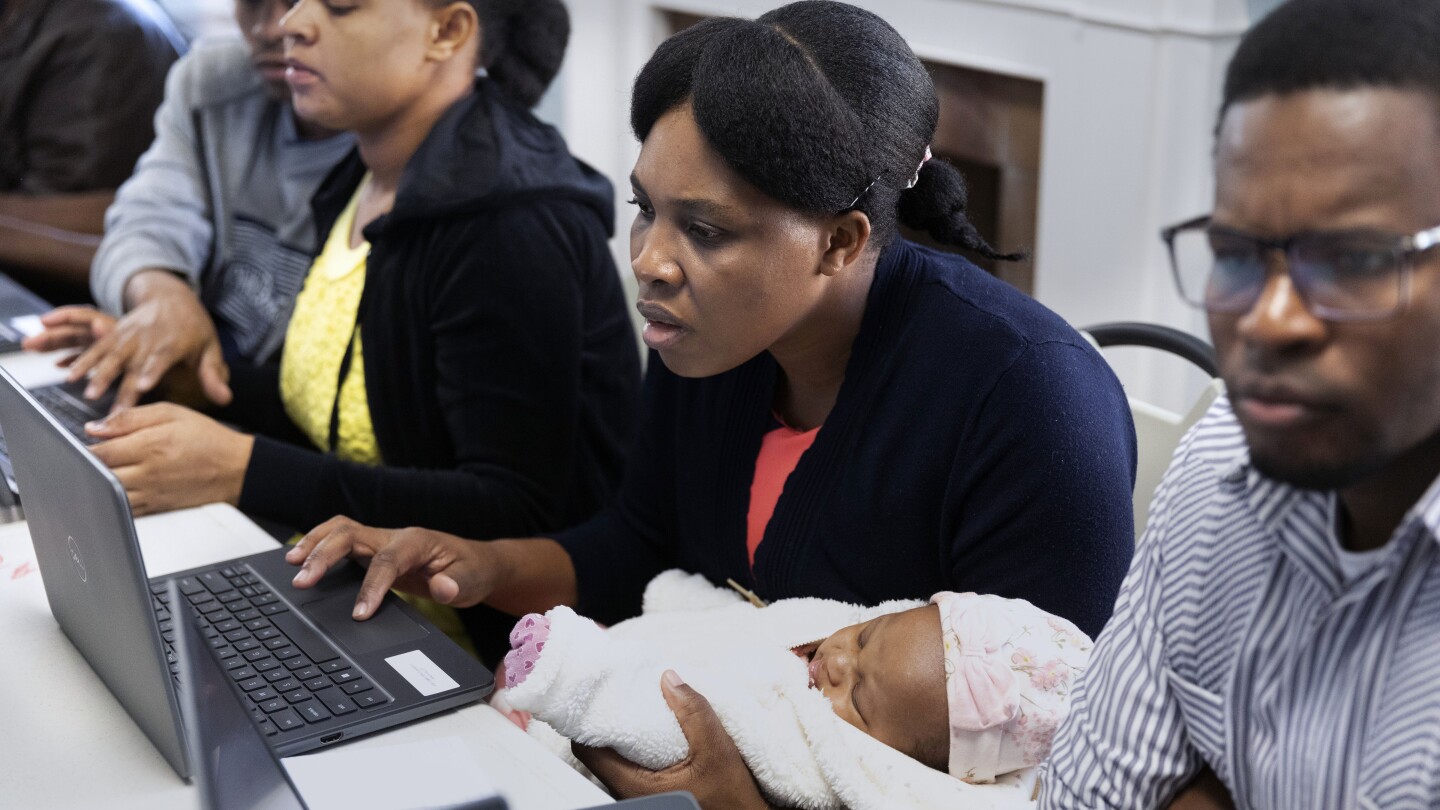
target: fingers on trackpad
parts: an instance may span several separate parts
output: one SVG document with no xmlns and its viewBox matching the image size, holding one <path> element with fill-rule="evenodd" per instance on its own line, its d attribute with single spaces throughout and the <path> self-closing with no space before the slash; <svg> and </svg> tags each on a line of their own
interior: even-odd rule
<svg viewBox="0 0 1440 810">
<path fill-rule="evenodd" d="M 378 650 L 419 640 L 429 634 L 427 630 L 409 617 L 390 599 L 385 600 L 372 617 L 362 622 L 352 619 L 356 593 L 348 591 L 300 606 L 312 621 L 355 654 L 365 654 Z"/>
</svg>

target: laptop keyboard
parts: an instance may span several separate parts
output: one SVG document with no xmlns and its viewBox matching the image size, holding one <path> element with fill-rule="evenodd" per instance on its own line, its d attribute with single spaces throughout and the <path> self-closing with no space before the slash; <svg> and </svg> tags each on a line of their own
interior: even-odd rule
<svg viewBox="0 0 1440 810">
<path fill-rule="evenodd" d="M 108 411 L 113 401 L 113 394 L 108 394 L 93 402 L 82 399 L 85 381 L 76 382 L 31 389 L 31 395 L 69 431 L 88 445 L 100 440 L 86 434 L 84 428 L 85 423 L 101 417 Z"/>
<path fill-rule="evenodd" d="M 391 701 L 353 662 L 298 617 L 247 565 L 236 565 L 178 579 L 179 590 L 199 614 L 201 631 L 230 676 L 246 694 L 246 707 L 267 738 L 298 731 L 327 720 L 382 706 Z M 176 635 L 168 591 L 163 583 L 151 587 L 172 676 L 178 673 L 177 654 L 173 646 Z"/>
</svg>

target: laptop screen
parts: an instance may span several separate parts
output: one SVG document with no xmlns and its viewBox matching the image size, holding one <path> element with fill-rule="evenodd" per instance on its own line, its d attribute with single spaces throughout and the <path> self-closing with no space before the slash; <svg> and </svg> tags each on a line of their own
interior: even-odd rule
<svg viewBox="0 0 1440 810">
<path fill-rule="evenodd" d="M 202 794 L 202 806 L 208 810 L 303 810 L 304 806 L 283 768 L 243 708 L 230 679 L 207 647 L 189 610 L 181 609 L 174 611 L 177 627 L 183 712 L 194 779 Z M 186 604 L 174 580 L 170 584 L 172 605 Z"/>
</svg>

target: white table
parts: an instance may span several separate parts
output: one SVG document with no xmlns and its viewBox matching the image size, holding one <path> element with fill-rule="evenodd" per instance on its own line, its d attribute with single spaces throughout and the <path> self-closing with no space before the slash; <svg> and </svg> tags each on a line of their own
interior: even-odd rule
<svg viewBox="0 0 1440 810">
<path fill-rule="evenodd" d="M 50 613 L 25 522 L 0 526 L 0 808 L 196 808 L 200 803 L 197 790 L 181 781 L 63 634 Z M 422 752 L 443 746 L 449 762 L 468 763 L 478 796 L 496 789 L 515 810 L 564 810 L 609 802 L 606 795 L 486 705 L 473 705 L 303 757 L 324 759 L 307 764 L 332 765 L 351 774 L 351 794 L 374 795 L 393 785 L 395 773 L 418 787 L 432 780 L 433 761 Z M 212 505 L 137 520 L 137 530 L 151 577 L 276 547 L 275 541 L 230 506 Z M 333 783 L 308 781 L 295 779 L 313 810 L 337 805 Z M 382 749 L 395 760 L 393 770 L 347 768 L 347 763 Z"/>
</svg>

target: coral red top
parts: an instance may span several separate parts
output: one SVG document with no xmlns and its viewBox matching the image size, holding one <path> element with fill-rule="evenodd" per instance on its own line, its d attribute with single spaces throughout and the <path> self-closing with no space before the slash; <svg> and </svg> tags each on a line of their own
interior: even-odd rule
<svg viewBox="0 0 1440 810">
<path fill-rule="evenodd" d="M 810 448 L 820 427 L 804 431 L 795 430 L 783 424 L 763 435 L 761 448 L 757 456 L 749 503 L 747 529 L 747 549 L 750 564 L 753 568 L 756 550 L 761 542 L 785 483 L 803 454 Z"/>
</svg>

